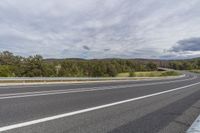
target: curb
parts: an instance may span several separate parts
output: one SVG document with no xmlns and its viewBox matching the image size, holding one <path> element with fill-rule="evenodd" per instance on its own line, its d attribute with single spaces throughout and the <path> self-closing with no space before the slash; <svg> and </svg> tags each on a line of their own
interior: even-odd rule
<svg viewBox="0 0 200 133">
<path fill-rule="evenodd" d="M 194 122 L 190 128 L 188 129 L 186 133 L 200 133 L 200 114 L 199 116 Z"/>
</svg>

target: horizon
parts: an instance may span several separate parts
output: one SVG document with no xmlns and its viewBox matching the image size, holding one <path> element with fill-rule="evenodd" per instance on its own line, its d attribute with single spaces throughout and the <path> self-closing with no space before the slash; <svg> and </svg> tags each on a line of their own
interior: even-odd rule
<svg viewBox="0 0 200 133">
<path fill-rule="evenodd" d="M 41 55 L 37 54 L 25 56 L 18 55 L 14 53 L 13 53 L 10 51 L 0 51 L 0 54 L 4 52 L 8 52 L 14 55 L 14 56 L 18 56 L 24 58 L 32 57 L 36 56 L 40 56 L 45 60 L 69 60 L 67 59 L 71 60 L 69 59 L 76 60 L 107 60 L 111 59 L 110 60 L 114 59 L 118 60 L 116 59 L 123 60 L 153 60 L 157 61 L 155 60 L 166 61 L 173 61 L 173 60 L 175 61 L 178 60 L 176 61 L 181 60 L 179 61 L 183 60 L 186 60 L 199 59 L 200 57 L 183 58 L 173 59 L 167 59 L 151 58 L 114 58 L 116 57 L 110 58 L 72 58 L 74 57 L 70 58 L 66 58 L 66 57 L 61 58 L 57 58 L 49 57 L 51 58 L 46 58 Z"/>
<path fill-rule="evenodd" d="M 133 59 L 156 59 L 165 60 L 190 59 L 200 57 L 200 29 L 200 21 L 199 17 L 200 7 L 200 0 L 189 1 L 191 0 L 170 0 L 166 1 L 154 0 L 147 1 L 125 0 L 113 1 L 115 0 L 85 0 L 81 1 L 63 0 L 46 0 L 42 2 L 39 0 L 31 1 L 27 2 L 27 0 L 2 0 L 0 3 L 0 25 L 1 29 L 0 34 L 0 51 L 9 51 L 17 55 L 26 57 L 37 54 L 42 56 L 46 59 L 54 58 L 55 59 L 74 58 L 87 59 L 105 59 L 110 58 Z"/>
</svg>

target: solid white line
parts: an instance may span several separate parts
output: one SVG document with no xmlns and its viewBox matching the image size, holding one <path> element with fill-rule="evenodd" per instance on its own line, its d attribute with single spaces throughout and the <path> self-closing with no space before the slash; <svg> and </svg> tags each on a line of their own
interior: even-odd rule
<svg viewBox="0 0 200 133">
<path fill-rule="evenodd" d="M 90 88 L 71 89 L 64 90 L 60 90 L 44 91 L 36 91 L 32 92 L 16 93 L 4 94 L 0 94 L 0 100 L 7 99 L 19 98 L 32 97 L 40 96 L 53 95 L 63 94 L 76 93 L 86 92 L 99 91 L 110 90 L 114 89 L 118 89 L 134 87 L 146 86 L 153 85 L 157 85 L 167 83 L 179 82 L 183 81 L 187 81 L 192 80 L 197 78 L 198 77 L 194 77 L 190 79 L 179 80 L 171 81 L 158 82 L 154 83 L 139 84 L 127 85 L 111 86 L 98 87 Z"/>
<path fill-rule="evenodd" d="M 80 110 L 76 111 L 63 114 L 53 116 L 40 119 L 30 121 L 17 124 L 1 127 L 0 128 L 0 132 L 5 131 L 12 130 L 14 129 L 23 127 L 32 125 L 45 122 L 54 120 L 75 115 L 84 113 L 97 110 L 100 109 L 101 109 L 122 104 L 125 103 L 132 102 L 134 101 L 143 99 L 148 98 L 155 96 L 161 95 L 162 94 L 169 93 L 175 91 L 180 90 L 197 85 L 199 85 L 200 83 L 199 81 L 198 83 L 196 83 L 181 87 L 169 90 L 156 93 L 143 96 L 130 99 L 125 100 L 112 103 L 103 105 L 90 108 Z"/>
</svg>

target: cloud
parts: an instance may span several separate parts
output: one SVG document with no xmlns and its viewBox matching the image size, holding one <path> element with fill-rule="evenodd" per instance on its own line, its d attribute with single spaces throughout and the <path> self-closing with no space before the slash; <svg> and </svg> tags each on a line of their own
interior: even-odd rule
<svg viewBox="0 0 200 133">
<path fill-rule="evenodd" d="M 125 58 L 160 58 L 164 57 L 168 58 L 175 57 L 185 57 L 179 51 L 189 50 L 193 52 L 187 53 L 189 55 L 197 55 L 198 51 L 191 50 L 190 46 L 182 43 L 181 41 L 175 46 L 176 42 L 180 40 L 187 41 L 184 38 L 192 38 L 195 36 L 200 34 L 200 21 L 199 17 L 200 7 L 200 0 L 169 0 L 165 1 L 157 0 L 140 1 L 136 0 L 84 0 L 80 1 L 68 0 L 42 0 L 0 0 L 0 51 L 5 50 L 9 50 L 20 55 L 26 56 L 34 54 L 40 54 L 47 58 L 64 58 L 68 57 L 83 58 L 110 58 L 114 57 Z M 164 49 L 170 49 L 173 48 L 173 52 L 163 52 Z"/>
<path fill-rule="evenodd" d="M 192 38 L 181 40 L 176 43 L 179 45 L 174 46 L 171 51 L 177 52 L 192 51 L 200 51 L 200 37 L 198 38 Z"/>
<path fill-rule="evenodd" d="M 84 49 L 89 51 L 90 49 L 90 47 L 89 47 L 85 45 L 84 44 L 83 49 Z"/>
<path fill-rule="evenodd" d="M 110 49 L 104 49 L 105 53 L 106 52 L 110 51 Z"/>
<path fill-rule="evenodd" d="M 184 39 L 177 41 L 176 45 L 175 45 L 171 48 L 169 50 L 165 50 L 163 51 L 167 54 L 165 55 L 160 58 L 171 59 L 181 59 L 192 58 L 199 57 L 200 55 L 200 38 L 196 37 L 191 37 L 193 38 Z"/>
</svg>

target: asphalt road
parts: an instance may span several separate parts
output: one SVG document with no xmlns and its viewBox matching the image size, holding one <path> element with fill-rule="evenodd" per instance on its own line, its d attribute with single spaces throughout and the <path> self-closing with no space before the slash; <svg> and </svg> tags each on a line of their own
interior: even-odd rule
<svg viewBox="0 0 200 133">
<path fill-rule="evenodd" d="M 173 79 L 137 81 L 120 81 L 116 82 L 94 83 L 59 85 L 43 85 L 21 86 L 0 87 L 0 132 L 17 133 L 158 133 L 180 133 L 185 132 L 200 113 L 200 77 L 197 75 L 187 73 L 185 77 Z"/>
</svg>

